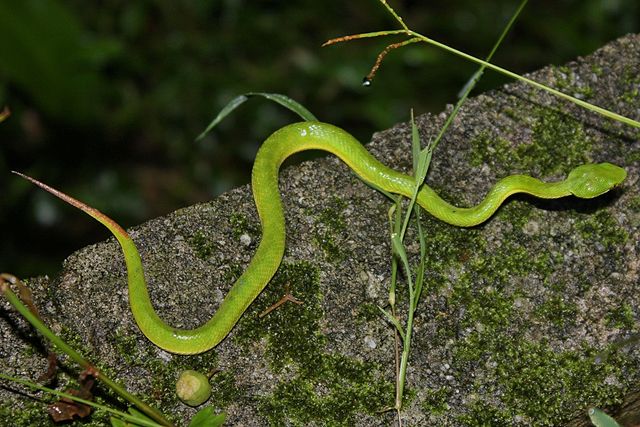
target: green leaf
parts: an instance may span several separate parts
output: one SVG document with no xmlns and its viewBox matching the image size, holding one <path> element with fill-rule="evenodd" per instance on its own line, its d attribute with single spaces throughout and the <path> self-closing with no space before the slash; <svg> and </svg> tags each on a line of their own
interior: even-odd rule
<svg viewBox="0 0 640 427">
<path fill-rule="evenodd" d="M 126 421 L 120 418 L 114 417 L 110 417 L 112 427 L 141 427 L 156 426 L 161 427 L 161 425 L 155 422 L 149 418 L 142 413 L 130 407 L 128 411 L 133 418 L 128 418 Z"/>
<path fill-rule="evenodd" d="M 393 193 L 388 192 L 375 184 L 371 182 L 365 181 L 361 181 L 363 182 L 367 185 L 374 190 L 379 192 L 391 200 L 395 200 L 395 195 L 391 194 Z"/>
<path fill-rule="evenodd" d="M 403 246 L 400 234 L 394 232 L 391 236 L 392 248 L 394 253 L 396 254 L 403 264 L 406 264 L 408 267 L 408 258 L 404 246 Z"/>
<path fill-rule="evenodd" d="M 226 418 L 226 413 L 214 414 L 212 407 L 206 407 L 198 412 L 191 420 L 188 427 L 215 427 L 222 426 Z"/>
<path fill-rule="evenodd" d="M 114 417 L 110 417 L 111 426 L 114 427 L 127 427 L 127 425 L 125 422 L 120 419 Z"/>
<path fill-rule="evenodd" d="M 414 119 L 413 110 L 411 110 L 412 145 L 413 171 L 416 182 L 416 190 L 422 185 L 426 177 L 432 155 L 432 147 L 430 143 L 423 149 L 421 149 L 420 139 L 418 129 Z"/>
<path fill-rule="evenodd" d="M 305 121 L 317 121 L 317 118 L 308 110 L 298 102 L 284 95 L 275 93 L 248 92 L 233 99 L 224 107 L 207 127 L 195 140 L 198 141 L 205 137 L 209 132 L 227 116 L 251 97 L 260 96 L 277 103 L 297 114 Z"/>
<path fill-rule="evenodd" d="M 620 427 L 620 425 L 611 417 L 602 411 L 596 408 L 591 408 L 588 412 L 591 422 L 597 427 Z"/>
<path fill-rule="evenodd" d="M 139 419 L 143 419 L 149 421 L 153 421 L 153 420 L 140 411 L 133 407 L 129 407 L 128 410 L 129 413 L 133 416 Z"/>
<path fill-rule="evenodd" d="M 378 306 L 379 309 L 383 314 L 388 321 L 394 325 L 401 337 L 404 342 L 405 336 L 405 332 L 404 334 L 403 328 L 398 319 L 388 312 L 386 311 L 382 308 Z"/>
<path fill-rule="evenodd" d="M 416 184 L 418 188 L 424 183 L 430 163 L 432 155 L 432 151 L 430 147 L 426 147 L 426 148 L 420 151 L 418 158 L 418 164 L 415 177 L 416 181 Z"/>
<path fill-rule="evenodd" d="M 413 108 L 410 111 L 410 118 L 412 133 L 412 154 L 413 170 L 415 175 L 418 168 L 418 159 L 421 151 L 420 140 L 418 129 L 415 123 Z"/>
</svg>

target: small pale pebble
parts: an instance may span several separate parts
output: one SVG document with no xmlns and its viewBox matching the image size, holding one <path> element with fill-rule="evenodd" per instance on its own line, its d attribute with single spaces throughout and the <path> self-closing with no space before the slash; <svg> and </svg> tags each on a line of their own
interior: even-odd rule
<svg viewBox="0 0 640 427">
<path fill-rule="evenodd" d="M 367 336 L 364 339 L 366 345 L 371 349 L 375 349 L 377 346 L 377 344 L 374 338 Z"/>
<path fill-rule="evenodd" d="M 165 362 L 169 362 L 173 359 L 173 355 L 172 354 L 160 349 L 157 349 L 157 354 L 159 358 Z"/>
<path fill-rule="evenodd" d="M 250 245 L 252 240 L 250 236 L 249 235 L 245 233 L 240 236 L 240 240 L 241 244 L 245 246 L 249 246 Z"/>
<path fill-rule="evenodd" d="M 537 235 L 539 231 L 539 227 L 540 227 L 538 222 L 531 220 L 523 227 L 523 232 L 528 235 L 533 236 L 533 235 Z"/>
</svg>

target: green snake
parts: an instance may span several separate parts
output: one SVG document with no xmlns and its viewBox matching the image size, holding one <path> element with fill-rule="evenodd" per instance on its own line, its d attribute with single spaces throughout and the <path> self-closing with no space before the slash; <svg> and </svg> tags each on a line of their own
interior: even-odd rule
<svg viewBox="0 0 640 427">
<path fill-rule="evenodd" d="M 303 122 L 286 126 L 270 136 L 258 151 L 252 171 L 252 189 L 262 228 L 262 237 L 255 253 L 245 271 L 236 281 L 211 319 L 195 329 L 176 329 L 165 323 L 156 313 L 150 300 L 139 254 L 131 238 L 119 225 L 102 213 L 32 178 L 22 176 L 85 212 L 106 226 L 114 235 L 122 247 L 128 272 L 129 300 L 133 315 L 143 334 L 157 346 L 169 352 L 181 354 L 197 354 L 213 348 L 225 338 L 248 307 L 273 277 L 281 262 L 285 248 L 285 220 L 278 187 L 279 169 L 284 160 L 295 153 L 307 150 L 322 150 L 337 156 L 353 170 L 362 180 L 388 192 L 411 197 L 415 186 L 413 177 L 390 169 L 377 160 L 350 134 L 335 126 L 318 122 Z M 565 181 L 546 183 L 526 175 L 511 175 L 499 181 L 478 205 L 468 208 L 460 208 L 447 203 L 430 187 L 424 184 L 418 194 L 417 202 L 434 217 L 455 226 L 468 227 L 479 224 L 490 218 L 507 197 L 515 193 L 526 193 L 539 198 L 551 199 L 572 195 L 582 198 L 593 198 L 605 193 L 623 181 L 626 176 L 625 170 L 609 163 L 581 165 L 571 171 Z"/>
</svg>

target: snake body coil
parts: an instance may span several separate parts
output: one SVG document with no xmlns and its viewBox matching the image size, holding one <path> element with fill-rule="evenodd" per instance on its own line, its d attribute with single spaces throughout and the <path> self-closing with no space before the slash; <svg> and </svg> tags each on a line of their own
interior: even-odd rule
<svg viewBox="0 0 640 427">
<path fill-rule="evenodd" d="M 144 335 L 158 346 L 170 352 L 182 354 L 194 354 L 209 350 L 222 341 L 252 302 L 269 282 L 280 265 L 285 250 L 285 220 L 278 187 L 279 168 L 285 159 L 295 153 L 307 150 L 322 150 L 334 154 L 347 164 L 361 179 L 389 192 L 411 197 L 414 187 L 414 178 L 388 168 L 375 159 L 359 142 L 346 132 L 332 125 L 316 122 L 303 122 L 287 126 L 277 131 L 264 142 L 256 157 L 252 174 L 252 190 L 262 226 L 262 238 L 253 258 L 244 272 L 237 280 L 212 318 L 201 326 L 191 330 L 177 329 L 168 325 L 156 314 L 149 297 L 139 254 L 132 240 L 125 231 L 105 215 L 62 193 L 28 177 L 33 182 L 84 211 L 102 223 L 116 236 L 124 252 L 128 273 L 130 306 L 136 321 Z M 527 193 L 540 198 L 558 198 L 571 195 L 583 198 L 593 198 L 608 191 L 624 180 L 626 173 L 623 168 L 607 163 L 583 165 L 575 168 L 563 182 L 544 183 L 530 176 L 514 175 L 504 178 L 493 187 L 482 202 L 472 208 L 458 208 L 441 199 L 432 189 L 424 184 L 418 195 L 417 202 L 434 217 L 457 226 L 468 227 L 482 223 L 494 213 L 506 198 L 515 193 Z"/>
</svg>

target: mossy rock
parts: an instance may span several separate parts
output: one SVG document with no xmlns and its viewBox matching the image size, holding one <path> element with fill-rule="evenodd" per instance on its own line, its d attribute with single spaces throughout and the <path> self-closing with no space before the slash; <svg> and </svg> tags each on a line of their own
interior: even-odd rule
<svg viewBox="0 0 640 427">
<path fill-rule="evenodd" d="M 493 182 L 510 173 L 526 173 L 550 180 L 562 178 L 576 163 L 609 161 L 623 166 L 629 174 L 622 188 L 590 202 L 573 198 L 551 201 L 514 197 L 485 225 L 462 230 L 424 216 L 429 256 L 424 295 L 417 314 L 403 416 L 407 425 L 470 426 L 525 426 L 586 425 L 585 411 L 595 405 L 619 414 L 627 395 L 631 406 L 639 383 L 640 351 L 636 341 L 622 341 L 638 333 L 640 270 L 640 132 L 516 82 L 468 101 L 435 154 L 427 181 L 449 201 L 467 205 L 477 203 Z M 288 234 L 285 259 L 276 277 L 221 346 L 203 355 L 186 357 L 168 354 L 149 343 L 137 329 L 129 311 L 123 260 L 114 239 L 85 248 L 70 256 L 57 277 L 29 279 L 38 305 L 51 326 L 108 373 L 182 423 L 196 411 L 180 403 L 172 390 L 181 369 L 222 370 L 212 377 L 213 397 L 208 403 L 228 414 L 229 425 L 390 425 L 394 419 L 393 406 L 394 334 L 375 308 L 387 306 L 390 256 L 387 215 L 390 202 L 354 177 L 336 158 L 325 158 L 285 169 L 281 175 Z M 130 230 L 144 260 L 151 296 L 161 316 L 176 327 L 193 327 L 208 319 L 252 256 L 261 233 L 248 185 L 204 204 L 188 207 Z M 564 67 L 548 67 L 528 76 L 635 119 L 640 117 L 637 74 L 628 71 L 640 69 L 640 35 L 630 35 Z M 43 344 L 4 302 L 1 323 L 2 372 L 35 379 L 47 368 Z M 380 160 L 399 170 L 410 169 L 410 126 L 403 124 L 375 135 L 368 147 Z M 44 406 L 11 390 L 2 389 L 1 425 L 47 425 Z M 422 140 L 432 139 L 445 119 L 446 114 L 418 118 Z M 303 304 L 286 303 L 263 318 L 259 315 L 288 291 Z M 418 255 L 414 228 L 407 235 L 410 257 Z M 78 372 L 64 359 L 64 380 Z M 400 287 L 400 309 L 407 299 Z M 100 389 L 101 399 L 113 400 Z"/>
</svg>

